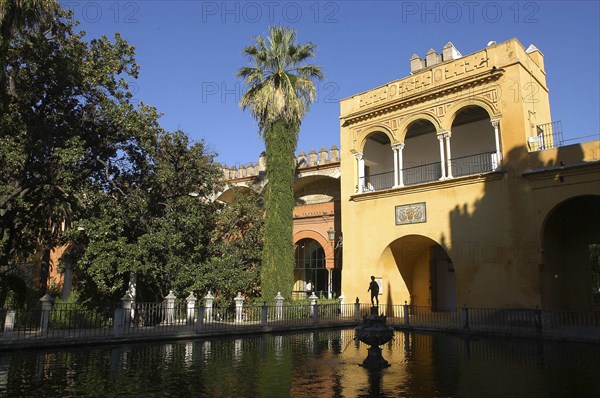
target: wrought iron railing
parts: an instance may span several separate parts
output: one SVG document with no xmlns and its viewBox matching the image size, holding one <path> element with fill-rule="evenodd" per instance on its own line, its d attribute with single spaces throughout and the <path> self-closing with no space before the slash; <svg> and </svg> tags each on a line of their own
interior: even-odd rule
<svg viewBox="0 0 600 398">
<path fill-rule="evenodd" d="M 442 177 L 441 170 L 441 162 L 436 162 L 422 165 L 407 167 L 403 168 L 403 181 L 404 185 L 414 185 L 438 180 Z"/>
<path fill-rule="evenodd" d="M 534 151 L 538 150 L 542 150 L 560 147 L 564 145 L 563 138 L 561 121 L 549 122 L 551 123 L 541 124 L 536 126 L 536 136 L 528 138 L 529 149 Z"/>
<path fill-rule="evenodd" d="M 59 305 L 33 311 L 6 310 L 3 330 L 0 334 L 0 347 L 21 346 L 34 346 L 38 344 L 88 343 L 92 340 L 98 342 L 114 342 L 117 338 L 124 341 L 145 338 L 162 338 L 189 337 L 206 334 L 265 332 L 271 330 L 298 330 L 333 326 L 346 327 L 356 325 L 371 312 L 369 304 L 333 302 L 302 304 L 290 303 L 275 305 L 255 305 L 197 306 L 195 300 L 186 302 L 138 303 L 128 308 L 118 308 L 112 313 L 90 311 L 79 306 Z M 456 308 L 433 308 L 426 306 L 381 304 L 378 308 L 378 313 L 387 317 L 388 323 L 398 329 L 417 330 L 450 330 L 474 333 L 573 339 L 600 342 L 600 312 L 557 311 L 534 309 Z"/>
<path fill-rule="evenodd" d="M 494 171 L 498 166 L 497 156 L 495 152 L 487 152 L 474 155 L 465 156 L 451 159 L 450 161 L 452 173 L 454 177 L 479 174 Z"/>
<path fill-rule="evenodd" d="M 381 173 L 372 174 L 360 179 L 360 183 L 363 187 L 363 192 L 379 191 L 380 190 L 392 188 L 394 184 L 394 171 L 389 171 Z"/>
</svg>

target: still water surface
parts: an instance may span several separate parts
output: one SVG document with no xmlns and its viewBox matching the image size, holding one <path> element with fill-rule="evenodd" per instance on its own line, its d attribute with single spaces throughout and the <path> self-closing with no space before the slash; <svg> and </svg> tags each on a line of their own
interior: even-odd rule
<svg viewBox="0 0 600 398">
<path fill-rule="evenodd" d="M 384 356 L 392 366 L 380 372 L 369 371 L 359 365 L 366 356 L 368 347 L 354 341 L 354 330 L 329 331 L 171 342 L 88 348 L 0 353 L 0 396 L 17 397 L 317 397 L 600 397 L 600 345 L 489 338 L 468 339 L 464 336 L 397 332 L 393 341 L 382 347 Z"/>
</svg>

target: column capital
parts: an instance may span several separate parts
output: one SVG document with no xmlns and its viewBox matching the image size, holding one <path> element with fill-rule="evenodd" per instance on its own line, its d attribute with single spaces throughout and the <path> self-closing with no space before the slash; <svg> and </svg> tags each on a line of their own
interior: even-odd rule
<svg viewBox="0 0 600 398">
<path fill-rule="evenodd" d="M 498 127 L 500 122 L 500 118 L 493 118 L 495 119 L 490 119 L 490 121 L 493 127 Z"/>
<path fill-rule="evenodd" d="M 404 143 L 396 143 L 398 144 L 394 144 L 390 147 L 392 147 L 392 150 L 396 151 L 397 150 L 404 150 L 402 149 L 406 146 L 405 145 Z"/>
<path fill-rule="evenodd" d="M 363 156 L 363 153 L 357 152 L 353 152 L 354 157 L 358 160 L 362 160 Z"/>
<path fill-rule="evenodd" d="M 447 130 L 449 131 L 442 131 L 438 133 L 437 134 L 437 138 L 440 140 L 451 137 L 451 131 Z"/>
</svg>

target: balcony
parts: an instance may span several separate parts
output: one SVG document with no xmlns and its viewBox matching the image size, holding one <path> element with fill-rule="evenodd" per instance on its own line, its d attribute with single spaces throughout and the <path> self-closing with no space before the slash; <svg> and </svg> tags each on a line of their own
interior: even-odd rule
<svg viewBox="0 0 600 398">
<path fill-rule="evenodd" d="M 499 162 L 498 155 L 494 152 L 485 152 L 478 154 L 454 158 L 450 159 L 449 164 L 451 168 L 453 177 L 459 177 L 482 174 L 492 172 L 498 168 Z M 403 186 L 412 186 L 441 180 L 442 174 L 441 162 L 436 162 L 417 166 L 404 167 L 401 171 L 403 177 L 398 179 L 403 181 Z M 362 192 L 374 192 L 389 189 L 394 187 L 394 171 L 389 171 L 381 173 L 372 174 L 360 179 L 360 183 L 362 186 Z"/>
</svg>

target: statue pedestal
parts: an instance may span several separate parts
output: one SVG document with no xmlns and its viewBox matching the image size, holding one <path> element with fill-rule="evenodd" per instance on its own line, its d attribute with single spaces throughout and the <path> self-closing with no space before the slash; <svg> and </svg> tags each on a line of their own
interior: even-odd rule
<svg viewBox="0 0 600 398">
<path fill-rule="evenodd" d="M 356 328 L 356 338 L 360 341 L 370 346 L 368 350 L 368 356 L 363 362 L 363 366 L 369 369 L 378 370 L 390 366 L 388 362 L 383 358 L 380 346 L 390 341 L 393 337 L 394 330 L 386 324 L 386 317 L 378 315 L 378 307 L 371 307 L 369 316 L 363 318 L 363 323 Z"/>
</svg>

